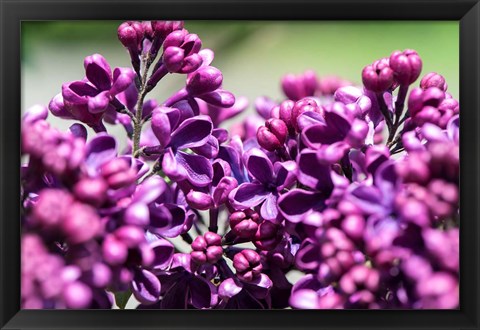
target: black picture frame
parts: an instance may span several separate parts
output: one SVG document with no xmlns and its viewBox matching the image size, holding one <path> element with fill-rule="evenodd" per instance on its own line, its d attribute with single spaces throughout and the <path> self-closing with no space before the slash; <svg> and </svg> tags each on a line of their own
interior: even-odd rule
<svg viewBox="0 0 480 330">
<path fill-rule="evenodd" d="M 303 329 L 480 329 L 480 286 L 479 219 L 480 155 L 480 5 L 478 0 L 329 0 L 325 1 L 263 0 L 171 0 L 167 1 L 137 0 L 98 1 L 86 0 L 0 0 L 1 47 L 0 58 L 1 85 L 0 92 L 0 275 L 0 329 L 216 329 L 276 329 L 280 328 Z M 19 199 L 20 137 L 20 23 L 24 20 L 86 20 L 151 19 L 319 20 L 448 20 L 460 21 L 460 101 L 462 110 L 460 151 L 461 159 L 461 203 L 460 250 L 461 254 L 460 287 L 461 308 L 457 310 L 377 310 L 325 310 L 307 311 L 285 310 L 259 311 L 244 310 L 236 311 L 223 311 L 93 310 L 20 310 L 20 246 Z"/>
</svg>

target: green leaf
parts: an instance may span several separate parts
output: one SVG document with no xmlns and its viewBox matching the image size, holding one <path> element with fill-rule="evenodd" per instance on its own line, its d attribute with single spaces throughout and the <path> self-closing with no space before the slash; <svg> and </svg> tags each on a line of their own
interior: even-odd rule
<svg viewBox="0 0 480 330">
<path fill-rule="evenodd" d="M 122 291 L 114 293 L 115 299 L 115 301 L 117 305 L 120 309 L 125 309 L 127 303 L 132 293 L 129 291 Z"/>
</svg>

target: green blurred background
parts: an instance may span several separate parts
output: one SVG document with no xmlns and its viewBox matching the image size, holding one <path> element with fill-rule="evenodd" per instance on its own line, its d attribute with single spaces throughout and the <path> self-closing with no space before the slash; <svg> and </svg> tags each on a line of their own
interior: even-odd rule
<svg viewBox="0 0 480 330">
<path fill-rule="evenodd" d="M 252 103 L 257 96 L 266 95 L 278 100 L 282 97 L 279 81 L 285 73 L 301 73 L 307 69 L 314 69 L 319 75 L 336 75 L 357 83 L 361 83 L 361 72 L 364 66 L 379 58 L 387 56 L 394 50 L 412 48 L 418 51 L 424 61 L 423 74 L 433 71 L 443 74 L 447 79 L 450 93 L 459 98 L 459 22 L 449 21 L 417 21 L 413 22 L 387 21 L 358 21 L 354 22 L 338 21 L 186 21 L 185 27 L 192 33 L 198 34 L 203 42 L 203 47 L 215 50 L 214 65 L 224 73 L 224 87 L 237 95 L 247 96 Z M 54 95 L 60 92 L 62 83 L 84 78 L 83 58 L 96 52 L 103 54 L 112 66 L 129 66 L 129 56 L 117 39 L 116 32 L 119 21 L 48 21 L 44 22 L 22 22 L 22 111 L 34 104 L 47 104 Z M 154 97 L 161 101 L 183 86 L 185 76 L 171 75 L 164 79 L 150 97 Z"/>
</svg>

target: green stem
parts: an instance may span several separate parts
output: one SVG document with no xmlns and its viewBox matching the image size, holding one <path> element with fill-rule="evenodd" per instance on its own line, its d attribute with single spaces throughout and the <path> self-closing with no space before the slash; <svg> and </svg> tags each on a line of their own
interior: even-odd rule
<svg viewBox="0 0 480 330">
<path fill-rule="evenodd" d="M 133 149 L 132 153 L 135 158 L 138 158 L 139 154 L 138 152 L 140 143 L 140 137 L 143 124 L 142 119 L 143 108 L 143 104 L 145 97 L 148 92 L 146 88 L 147 76 L 151 63 L 149 59 L 151 54 L 147 54 L 146 58 L 143 60 L 144 64 L 144 70 L 141 79 L 141 83 L 138 100 L 137 99 L 135 118 L 134 122 L 133 139 Z"/>
</svg>

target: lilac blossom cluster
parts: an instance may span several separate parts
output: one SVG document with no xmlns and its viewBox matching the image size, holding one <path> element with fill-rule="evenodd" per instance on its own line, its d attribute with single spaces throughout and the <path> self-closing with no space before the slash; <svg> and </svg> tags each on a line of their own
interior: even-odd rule
<svg viewBox="0 0 480 330">
<path fill-rule="evenodd" d="M 132 294 L 140 304 L 137 308 L 188 309 L 259 309 L 282 308 L 310 309 L 367 308 L 451 309 L 459 306 L 459 104 L 447 91 L 445 79 L 438 73 L 429 73 L 414 87 L 423 67 L 420 56 L 413 50 L 398 51 L 363 68 L 361 88 L 334 76 L 319 79 L 313 71 L 282 77 L 281 86 L 287 99 L 277 101 L 262 96 L 253 103 L 257 113 L 225 130 L 220 124 L 248 109 L 248 101 L 222 89 L 223 73 L 211 65 L 215 53 L 202 47 L 202 39 L 186 30 L 182 21 L 123 22 L 118 29 L 118 38 L 128 52 L 133 67 L 111 69 L 105 57 L 95 54 L 84 58 L 85 78 L 66 83 L 48 106 L 31 107 L 22 119 L 22 154 L 28 161 L 22 168 L 22 273 L 21 302 L 23 308 L 123 308 Z M 163 102 L 145 98 L 167 74 L 185 75 L 185 85 Z M 121 125 L 125 130 L 127 148 L 119 150 L 117 139 L 107 132 L 108 125 Z M 67 132 L 61 132 L 46 122 L 49 115 L 76 121 Z M 291 274 L 296 271 L 301 277 L 293 282 Z"/>
</svg>

